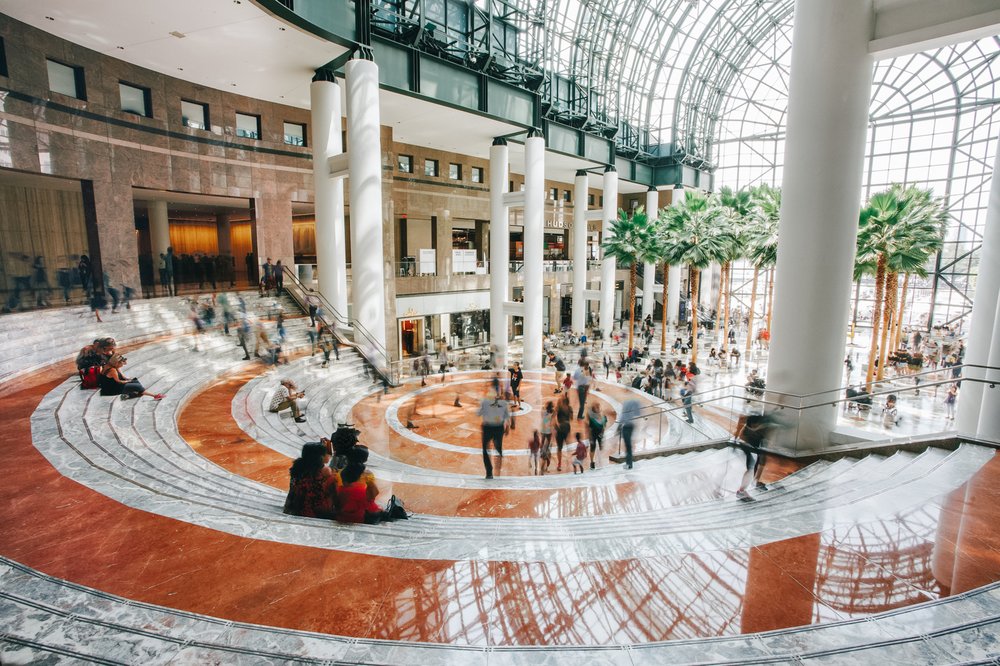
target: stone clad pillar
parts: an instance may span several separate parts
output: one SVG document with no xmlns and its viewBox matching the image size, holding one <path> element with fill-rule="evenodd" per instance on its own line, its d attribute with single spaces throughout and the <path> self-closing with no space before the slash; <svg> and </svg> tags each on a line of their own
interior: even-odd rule
<svg viewBox="0 0 1000 666">
<path fill-rule="evenodd" d="M 343 153 L 342 136 L 341 89 L 331 73 L 321 69 L 310 85 L 314 184 L 315 192 L 315 227 L 319 291 L 341 316 L 347 317 L 346 245 L 344 211 L 344 187 L 342 178 L 331 179 L 329 175 L 328 158 Z"/>
<path fill-rule="evenodd" d="M 602 261 L 601 272 L 599 325 L 605 340 L 610 340 L 615 318 L 615 282 L 616 262 L 614 258 L 605 257 L 602 249 Z M 617 218 L 618 175 L 614 166 L 608 166 L 603 177 L 603 194 L 604 198 L 601 241 L 602 243 L 610 236 L 611 222 Z"/>
<path fill-rule="evenodd" d="M 645 320 L 647 316 L 652 316 L 654 309 L 656 293 L 655 274 L 655 265 L 649 261 L 643 264 L 643 280 L 642 285 L 643 297 L 641 315 L 641 319 Z M 657 218 L 659 210 L 659 194 L 655 187 L 650 187 L 646 194 L 645 211 L 651 223 Z"/>
<path fill-rule="evenodd" d="M 348 159 L 351 213 L 352 275 L 352 295 L 353 317 L 371 336 L 378 352 L 384 353 L 386 348 L 384 251 L 383 244 L 381 150 L 378 67 L 372 60 L 354 59 L 345 65 L 347 109 Z"/>
<path fill-rule="evenodd" d="M 587 303 L 584 296 L 587 279 L 587 251 L 588 229 L 587 213 L 588 175 L 586 171 L 581 170 L 576 173 L 574 185 L 573 243 L 571 256 L 573 263 L 572 290 L 572 330 L 577 333 L 581 333 L 585 330 L 586 321 Z"/>
<path fill-rule="evenodd" d="M 525 141 L 524 240 L 523 286 L 524 304 L 523 349 L 522 366 L 527 370 L 541 369 L 542 355 L 543 287 L 544 273 L 543 266 L 545 191 L 544 169 L 545 145 L 543 137 L 532 133 Z"/>
<path fill-rule="evenodd" d="M 793 32 L 787 128 L 773 315 L 773 327 L 767 377 L 768 389 L 798 395 L 829 391 L 813 400 L 816 405 L 840 395 L 855 250 L 873 64 L 868 48 L 873 28 L 872 0 L 839 0 L 835 2 L 796 1 Z M 820 450 L 827 446 L 838 413 L 828 404 L 799 412 L 798 428 L 778 446 L 801 451 Z M 823 169 L 817 169 L 817 156 L 822 156 Z"/>
<path fill-rule="evenodd" d="M 964 364 L 988 365 L 992 335 L 999 325 L 995 303 L 1000 293 L 1000 145 L 998 145 L 994 167 L 979 263 L 979 270 L 969 327 L 968 341 L 964 358 Z M 958 397 L 956 425 L 959 432 L 973 434 L 977 432 L 981 416 L 986 414 L 984 399 L 984 385 L 978 382 L 970 381 L 962 384 Z M 963 376 L 984 379 L 983 370 L 968 368 L 963 371 Z"/>
<path fill-rule="evenodd" d="M 682 274 L 681 265 L 670 265 L 668 270 L 667 301 L 667 311 L 668 315 L 667 320 L 669 325 L 676 327 L 678 322 L 678 316 L 680 304 L 680 297 Z"/>
<path fill-rule="evenodd" d="M 508 147 L 504 139 L 499 138 L 494 140 L 490 150 L 490 211 L 491 215 L 489 236 L 490 284 L 490 340 L 497 350 L 497 363 L 506 363 L 508 343 L 508 320 L 504 312 L 504 303 L 509 297 L 508 291 L 509 269 L 509 214 L 503 198 L 508 189 L 508 176 L 509 162 Z"/>
<path fill-rule="evenodd" d="M 166 201 L 148 201 L 149 225 L 152 257 L 154 268 L 158 266 L 158 261 L 161 253 L 165 254 L 170 244 L 168 212 L 168 205 Z"/>
</svg>

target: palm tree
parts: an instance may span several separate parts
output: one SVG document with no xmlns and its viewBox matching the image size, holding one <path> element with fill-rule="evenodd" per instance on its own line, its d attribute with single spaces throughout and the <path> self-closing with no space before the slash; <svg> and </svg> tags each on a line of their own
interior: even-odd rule
<svg viewBox="0 0 1000 666">
<path fill-rule="evenodd" d="M 628 303 L 629 309 L 628 350 L 633 349 L 635 299 L 636 285 L 638 274 L 638 266 L 656 256 L 654 228 L 650 222 L 642 206 L 636 208 L 634 214 L 630 216 L 620 209 L 617 220 L 612 221 L 609 236 L 602 244 L 605 257 L 615 258 L 618 267 L 629 267 L 630 275 Z"/>
<path fill-rule="evenodd" d="M 893 183 L 888 190 L 872 195 L 859 216 L 858 249 L 855 264 L 855 275 L 875 273 L 875 299 L 866 383 L 870 384 L 876 375 L 876 359 L 878 359 L 878 379 L 882 379 L 889 340 L 887 333 L 895 308 L 895 279 L 899 272 L 922 270 L 928 258 L 941 247 L 947 215 L 940 202 L 928 191 Z M 881 321 L 881 355 L 879 342 Z"/>
<path fill-rule="evenodd" d="M 752 345 L 757 285 L 760 270 L 771 268 L 776 264 L 778 241 L 778 230 L 781 201 L 781 189 L 762 184 L 753 189 L 752 193 L 754 204 L 750 211 L 750 228 L 747 232 L 747 256 L 754 267 L 754 273 L 749 311 L 745 355 L 749 357 Z M 767 326 L 770 327 L 770 317 L 767 316 Z"/>
<path fill-rule="evenodd" d="M 722 265 L 717 321 L 716 325 L 717 331 L 721 327 L 721 346 L 725 346 L 727 342 L 729 317 L 732 295 L 729 287 L 731 280 L 732 262 L 742 257 L 746 247 L 746 230 L 754 203 L 751 190 L 745 189 L 735 192 L 730 187 L 723 187 L 718 194 L 717 199 L 718 203 L 728 214 L 730 224 L 734 227 L 735 233 L 731 236 L 732 240 L 729 250 Z M 723 292 L 725 292 L 725 303 L 723 306 Z"/>
<path fill-rule="evenodd" d="M 661 211 L 661 218 L 658 229 L 661 246 L 667 263 L 686 265 L 689 270 L 690 303 L 694 304 L 698 293 L 699 271 L 716 262 L 720 262 L 726 257 L 732 242 L 732 233 L 724 212 L 703 195 L 689 190 L 682 201 L 676 202 Z M 697 362 L 697 333 L 698 321 L 697 310 L 692 306 L 692 333 L 693 343 L 690 360 Z"/>
</svg>

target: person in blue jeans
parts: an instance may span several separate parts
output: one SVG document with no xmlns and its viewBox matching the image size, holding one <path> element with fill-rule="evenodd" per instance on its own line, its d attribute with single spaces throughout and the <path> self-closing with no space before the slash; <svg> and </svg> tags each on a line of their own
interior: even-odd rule
<svg viewBox="0 0 1000 666">
<path fill-rule="evenodd" d="M 694 422 L 692 410 L 692 399 L 695 391 L 693 382 L 687 381 L 684 385 L 680 392 L 687 422 L 693 424 Z"/>
<path fill-rule="evenodd" d="M 486 479 L 493 479 L 493 467 L 488 448 L 491 442 L 497 454 L 497 474 L 502 471 L 503 452 L 502 448 L 503 438 L 507 425 L 510 419 L 510 413 L 507 401 L 501 399 L 498 382 L 493 381 L 493 397 L 487 397 L 482 400 L 477 414 L 482 418 L 482 450 Z"/>
<path fill-rule="evenodd" d="M 626 469 L 632 469 L 633 465 L 633 446 L 632 439 L 636 420 L 639 414 L 640 404 L 637 399 L 630 399 L 623 402 L 622 410 L 619 418 L 622 438 L 624 444 L 626 457 L 625 462 Z"/>
</svg>

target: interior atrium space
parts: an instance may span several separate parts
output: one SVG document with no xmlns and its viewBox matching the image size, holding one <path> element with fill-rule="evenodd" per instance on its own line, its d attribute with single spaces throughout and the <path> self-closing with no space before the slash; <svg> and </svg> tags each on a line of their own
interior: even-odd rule
<svg viewBox="0 0 1000 666">
<path fill-rule="evenodd" d="M 1000 0 L 88 0 L 0 1 L 0 664 L 448 664 L 541 666 L 699 664 L 999 664 L 1000 653 L 1000 178 Z"/>
</svg>

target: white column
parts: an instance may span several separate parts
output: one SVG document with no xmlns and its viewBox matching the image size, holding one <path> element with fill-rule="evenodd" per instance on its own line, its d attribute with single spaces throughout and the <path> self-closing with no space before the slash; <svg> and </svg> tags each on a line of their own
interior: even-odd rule
<svg viewBox="0 0 1000 666">
<path fill-rule="evenodd" d="M 587 303 L 584 296 L 584 292 L 586 288 L 588 224 L 586 216 L 588 209 L 588 176 L 586 171 L 581 170 L 576 173 L 574 188 L 573 244 L 572 249 L 573 272 L 572 295 L 572 330 L 577 333 L 581 333 L 585 330 L 586 321 Z"/>
<path fill-rule="evenodd" d="M 540 136 L 529 136 L 525 141 L 524 149 L 525 155 L 524 247 L 523 288 L 524 314 L 522 366 L 527 370 L 541 369 L 542 353 L 543 287 L 544 206 L 545 202 L 544 159 L 545 147 L 544 138 Z"/>
<path fill-rule="evenodd" d="M 656 293 L 655 274 L 655 264 L 648 262 L 643 265 L 643 297 L 641 317 L 644 321 L 647 316 L 652 316 L 654 309 Z M 655 187 L 651 187 L 646 194 L 646 199 L 645 208 L 647 216 L 651 223 L 657 218 L 659 211 L 658 207 L 659 203 L 659 194 Z"/>
<path fill-rule="evenodd" d="M 680 265 L 670 265 L 668 271 L 668 287 L 667 301 L 668 323 L 673 327 L 677 327 L 680 301 L 680 295 L 682 274 Z"/>
<path fill-rule="evenodd" d="M 329 175 L 328 158 L 343 153 L 342 135 L 341 90 L 339 84 L 334 81 L 314 80 L 310 85 L 315 199 L 315 227 L 319 291 L 340 315 L 347 317 L 346 249 L 344 215 L 344 187 L 342 178 L 331 179 Z"/>
<path fill-rule="evenodd" d="M 835 2 L 796 0 L 789 91 L 789 101 L 773 316 L 773 330 L 767 377 L 768 389 L 795 394 L 831 391 L 815 400 L 831 399 L 841 384 L 860 200 L 873 61 L 867 50 L 873 27 L 872 0 L 839 0 Z M 826 447 L 837 411 L 825 406 L 800 413 L 797 441 L 779 445 L 812 451 Z"/>
<path fill-rule="evenodd" d="M 600 302 L 599 326 L 606 341 L 610 340 L 615 318 L 615 282 L 616 262 L 614 258 L 606 257 L 602 249 L 601 283 L 600 288 L 601 295 Z M 603 178 L 603 193 L 602 244 L 610 236 L 611 222 L 617 218 L 618 175 L 614 167 L 610 165 L 605 171 Z"/>
<path fill-rule="evenodd" d="M 508 148 L 505 139 L 496 139 L 490 149 L 490 239 L 489 246 L 490 258 L 490 340 L 497 350 L 497 363 L 506 364 L 508 341 L 508 319 L 504 312 L 504 303 L 509 297 L 508 287 L 509 271 L 509 214 L 503 198 L 509 187 L 508 175 L 509 163 Z"/>
<path fill-rule="evenodd" d="M 975 382 L 962 382 L 960 393 L 973 384 L 980 386 L 983 394 L 981 401 L 981 412 L 976 434 L 978 438 L 994 442 L 1000 442 L 1000 370 L 988 370 L 984 374 L 986 380 L 993 383 L 993 387 Z M 990 351 L 986 365 L 996 368 L 1000 368 L 1000 324 L 1000 294 L 998 294 L 994 308 L 994 323 Z"/>
<path fill-rule="evenodd" d="M 170 245 L 168 211 L 168 205 L 166 201 L 148 201 L 148 209 L 151 249 L 154 267 L 158 266 L 159 254 L 165 254 Z"/>
<path fill-rule="evenodd" d="M 1000 291 L 1000 144 L 998 144 L 994 167 L 979 263 L 979 268 L 964 360 L 965 364 L 987 365 L 992 335 L 998 324 L 994 304 Z M 978 382 L 963 382 L 958 398 L 956 426 L 959 432 L 971 434 L 976 432 L 983 406 L 984 386 Z M 964 377 L 983 378 L 983 371 L 972 368 L 963 371 Z"/>
<path fill-rule="evenodd" d="M 383 241 L 381 154 L 378 67 L 373 61 L 355 59 L 348 62 L 345 67 L 347 108 L 348 160 L 351 212 L 352 278 L 353 319 L 367 330 L 381 351 L 386 349 L 385 311 L 386 307 Z"/>
</svg>

